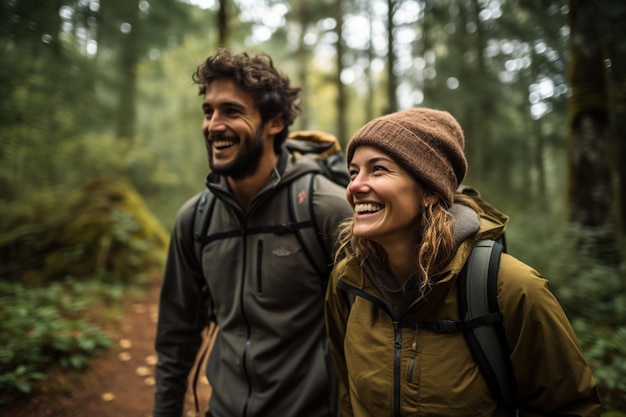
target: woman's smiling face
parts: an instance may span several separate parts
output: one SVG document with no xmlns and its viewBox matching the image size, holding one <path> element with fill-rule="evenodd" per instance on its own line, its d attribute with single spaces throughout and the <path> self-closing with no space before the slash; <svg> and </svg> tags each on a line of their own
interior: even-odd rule
<svg viewBox="0 0 626 417">
<path fill-rule="evenodd" d="M 358 237 L 367 238 L 380 244 L 384 247 L 391 244 L 395 245 L 403 241 L 408 244 L 414 244 L 417 236 L 415 229 L 416 216 L 424 204 L 424 191 L 422 186 L 401 166 L 397 163 L 387 154 L 373 146 L 363 145 L 355 149 L 353 157 L 349 165 L 351 179 L 346 192 L 347 198 L 353 208 L 354 214 L 354 235 Z"/>
</svg>

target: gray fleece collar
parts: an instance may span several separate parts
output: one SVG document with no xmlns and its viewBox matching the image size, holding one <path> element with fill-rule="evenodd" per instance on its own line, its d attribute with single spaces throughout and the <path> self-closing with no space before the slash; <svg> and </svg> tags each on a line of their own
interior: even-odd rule
<svg viewBox="0 0 626 417">
<path fill-rule="evenodd" d="M 461 204 L 455 204 L 450 207 L 449 212 L 454 218 L 454 223 L 452 229 L 453 237 L 456 247 L 459 247 L 462 242 L 468 238 L 476 234 L 479 230 L 480 226 L 480 222 L 478 214 L 470 208 Z"/>
</svg>

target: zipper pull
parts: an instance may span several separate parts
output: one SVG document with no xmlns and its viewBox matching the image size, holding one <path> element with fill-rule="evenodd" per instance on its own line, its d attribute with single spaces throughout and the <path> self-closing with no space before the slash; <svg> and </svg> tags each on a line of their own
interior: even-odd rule
<svg viewBox="0 0 626 417">
<path fill-rule="evenodd" d="M 414 340 L 411 346 L 414 351 L 416 351 L 417 337 L 419 333 L 419 331 L 417 323 L 414 323 L 414 331 L 413 329 L 414 336 Z"/>
</svg>

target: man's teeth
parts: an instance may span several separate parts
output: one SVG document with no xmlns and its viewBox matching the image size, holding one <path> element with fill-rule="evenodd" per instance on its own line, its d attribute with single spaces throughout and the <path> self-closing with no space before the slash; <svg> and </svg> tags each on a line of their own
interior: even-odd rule
<svg viewBox="0 0 626 417">
<path fill-rule="evenodd" d="M 365 204 L 356 204 L 355 207 L 355 212 L 358 213 L 372 212 L 376 212 L 382 209 L 382 207 L 378 205 L 370 204 L 372 203 L 369 203 Z"/>
<path fill-rule="evenodd" d="M 228 147 L 234 144 L 234 142 L 233 141 L 225 140 L 221 140 L 217 141 L 214 141 L 213 144 L 215 148 L 223 148 Z"/>
</svg>

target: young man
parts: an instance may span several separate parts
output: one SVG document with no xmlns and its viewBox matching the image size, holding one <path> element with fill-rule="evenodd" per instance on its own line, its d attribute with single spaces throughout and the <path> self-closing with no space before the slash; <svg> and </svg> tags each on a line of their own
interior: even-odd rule
<svg viewBox="0 0 626 417">
<path fill-rule="evenodd" d="M 216 199 L 208 226 L 207 240 L 198 263 L 193 233 L 198 195 L 182 205 L 175 222 L 162 287 L 156 345 L 158 357 L 154 417 L 181 417 L 188 375 L 202 341 L 201 333 L 208 317 L 198 282 L 206 281 L 211 298 L 211 312 L 220 328 L 207 367 L 207 376 L 213 388 L 208 415 L 216 417 L 251 417 L 256 416 L 307 417 L 331 416 L 335 414 L 334 372 L 327 357 L 323 313 L 323 302 L 327 278 L 317 275 L 293 232 L 277 233 L 275 226 L 287 224 L 290 218 L 288 197 L 289 183 L 305 173 L 320 170 L 314 160 L 292 156 L 283 145 L 290 126 L 300 111 L 297 101 L 301 89 L 290 86 L 288 78 L 278 72 L 267 55 L 233 54 L 223 48 L 198 67 L 192 78 L 200 87 L 204 117 L 202 128 L 211 171 L 205 184 Z M 333 235 L 339 222 L 350 216 L 351 210 L 345 199 L 345 189 L 321 175 L 315 175 L 313 195 L 300 197 L 312 199 L 314 221 L 327 239 L 328 252 L 332 253 Z"/>
</svg>

